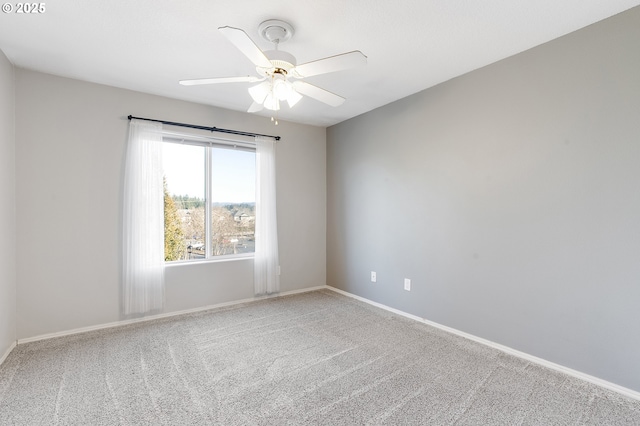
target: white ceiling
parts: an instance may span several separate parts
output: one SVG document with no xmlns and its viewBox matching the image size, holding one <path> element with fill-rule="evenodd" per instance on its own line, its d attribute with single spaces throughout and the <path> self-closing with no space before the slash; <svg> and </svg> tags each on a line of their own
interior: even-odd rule
<svg viewBox="0 0 640 426">
<path fill-rule="evenodd" d="M 358 49 L 368 57 L 368 64 L 361 68 L 308 78 L 309 82 L 348 98 L 342 106 L 334 108 L 307 97 L 292 109 L 285 105 L 279 113 L 279 119 L 321 126 L 329 126 L 533 47 L 640 4 L 639 0 L 372 0 L 57 0 L 45 2 L 46 11 L 42 14 L 0 13 L 0 48 L 14 65 L 47 73 L 246 112 L 252 101 L 247 92 L 248 83 L 188 87 L 177 84 L 182 79 L 254 75 L 255 67 L 216 29 L 222 25 L 244 29 L 263 51 L 273 48 L 259 37 L 257 27 L 265 19 L 283 19 L 294 25 L 295 35 L 280 48 L 294 54 L 301 63 Z"/>
</svg>

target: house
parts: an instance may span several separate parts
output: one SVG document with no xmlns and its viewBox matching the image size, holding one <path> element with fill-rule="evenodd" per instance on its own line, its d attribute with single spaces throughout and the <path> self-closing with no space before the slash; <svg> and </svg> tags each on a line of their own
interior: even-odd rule
<svg viewBox="0 0 640 426">
<path fill-rule="evenodd" d="M 253 216 L 244 211 L 238 211 L 234 213 L 234 221 L 238 222 L 244 225 L 255 221 L 255 216 Z"/>
<path fill-rule="evenodd" d="M 636 6 L 620 14 L 328 127 L 283 121 L 277 128 L 263 116 L 89 82 L 92 78 L 69 78 L 13 66 L 3 53 L 0 58 L 0 361 L 8 355 L 16 343 L 80 331 L 119 321 L 119 267 L 122 164 L 129 114 L 197 123 L 278 135 L 277 199 L 282 293 L 330 286 L 389 307 L 513 349 L 640 396 L 640 187 L 640 7 Z M 168 266 L 165 314 L 252 298 L 253 260 L 249 256 L 232 262 L 207 263 L 194 272 L 185 264 Z M 86 250 L 73 250 L 89 236 L 99 243 Z M 409 208 L 412 217 L 399 217 L 398 211 Z M 404 279 L 411 279 L 411 291 L 403 290 Z M 370 282 L 370 272 L 377 272 L 377 283 Z M 74 215 L 66 214 L 73 203 Z"/>
</svg>

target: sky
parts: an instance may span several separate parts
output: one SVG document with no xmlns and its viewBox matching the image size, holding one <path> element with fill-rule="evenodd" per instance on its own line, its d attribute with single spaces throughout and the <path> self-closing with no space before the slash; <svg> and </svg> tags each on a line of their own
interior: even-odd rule
<svg viewBox="0 0 640 426">
<path fill-rule="evenodd" d="M 228 202 L 232 203 L 255 202 L 255 152 L 221 148 L 213 148 L 212 177 L 212 184 L 213 202 Z M 173 195 L 187 195 L 204 199 L 205 164 L 204 159 L 205 148 L 201 147 L 171 143 L 163 143 L 163 167 L 169 192 Z"/>
</svg>

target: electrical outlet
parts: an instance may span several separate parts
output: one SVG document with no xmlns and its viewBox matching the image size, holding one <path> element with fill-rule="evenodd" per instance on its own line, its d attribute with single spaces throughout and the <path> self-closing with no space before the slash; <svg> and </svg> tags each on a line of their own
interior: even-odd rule
<svg viewBox="0 0 640 426">
<path fill-rule="evenodd" d="M 409 291 L 411 290 L 411 280 L 407 278 L 405 278 L 404 281 L 404 290 Z"/>
<path fill-rule="evenodd" d="M 371 272 L 371 282 L 376 282 L 377 280 L 376 272 L 372 271 Z"/>
</svg>

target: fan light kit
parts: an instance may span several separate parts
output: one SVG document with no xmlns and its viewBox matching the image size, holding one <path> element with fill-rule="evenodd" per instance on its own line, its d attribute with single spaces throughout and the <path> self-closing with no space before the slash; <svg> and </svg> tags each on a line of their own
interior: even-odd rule
<svg viewBox="0 0 640 426">
<path fill-rule="evenodd" d="M 295 57 L 288 52 L 279 50 L 279 45 L 292 37 L 295 31 L 290 24 L 279 20 L 266 20 L 259 25 L 258 32 L 264 40 L 274 44 L 274 49 L 263 52 L 243 30 L 227 26 L 218 28 L 220 32 L 246 56 L 256 67 L 257 76 L 245 76 L 180 80 L 181 85 L 193 85 L 248 82 L 249 83 L 260 82 L 247 90 L 253 101 L 247 112 L 257 112 L 265 108 L 272 111 L 278 111 L 285 100 L 291 109 L 304 95 L 335 107 L 343 103 L 345 98 L 301 80 L 307 77 L 343 70 L 366 64 L 367 58 L 358 50 L 298 65 Z M 271 120 L 278 124 L 277 120 L 273 116 Z"/>
</svg>

